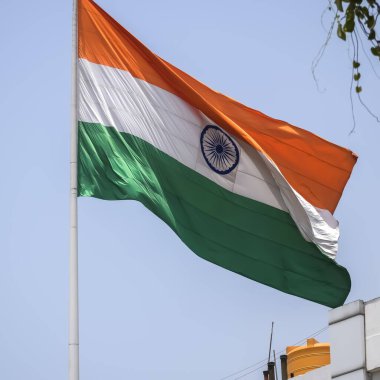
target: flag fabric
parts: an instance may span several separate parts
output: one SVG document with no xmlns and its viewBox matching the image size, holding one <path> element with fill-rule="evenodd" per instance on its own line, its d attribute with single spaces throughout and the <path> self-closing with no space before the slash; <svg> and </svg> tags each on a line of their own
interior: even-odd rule
<svg viewBox="0 0 380 380">
<path fill-rule="evenodd" d="M 78 195 L 110 200 L 136 199 L 165 222 L 192 251 L 202 258 L 249 278 L 285 292 L 332 307 L 342 305 L 349 292 L 351 283 L 348 271 L 335 262 L 339 229 L 333 214 L 357 158 L 352 152 L 327 141 L 309 132 L 263 114 L 209 88 L 153 53 L 91 0 L 78 0 Z"/>
</svg>

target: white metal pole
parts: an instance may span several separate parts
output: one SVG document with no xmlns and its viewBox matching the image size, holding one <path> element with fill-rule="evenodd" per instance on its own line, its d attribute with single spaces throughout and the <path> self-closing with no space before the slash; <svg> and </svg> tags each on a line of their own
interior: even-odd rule
<svg viewBox="0 0 380 380">
<path fill-rule="evenodd" d="M 78 240 L 77 217 L 77 145 L 78 141 L 77 98 L 77 84 L 78 40 L 77 20 L 78 10 L 78 0 L 73 0 L 72 33 L 72 81 L 71 112 L 71 141 L 70 164 L 70 247 L 69 270 L 69 380 L 79 380 L 79 324 L 78 301 Z"/>
</svg>

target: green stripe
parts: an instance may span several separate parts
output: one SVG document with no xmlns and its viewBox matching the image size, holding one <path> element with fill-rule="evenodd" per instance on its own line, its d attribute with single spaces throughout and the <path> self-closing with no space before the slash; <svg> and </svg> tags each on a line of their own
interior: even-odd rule
<svg viewBox="0 0 380 380">
<path fill-rule="evenodd" d="M 314 244 L 305 241 L 288 213 L 256 201 L 234 194 L 195 172 L 141 139 L 98 124 L 79 122 L 78 191 L 80 196 L 88 196 L 110 200 L 132 199 L 139 201 L 170 226 L 173 230 L 193 252 L 205 259 L 239 274 L 287 293 L 311 300 L 330 307 L 336 307 L 343 304 L 350 290 L 350 278 L 346 269 L 340 266 L 320 252 Z"/>
</svg>

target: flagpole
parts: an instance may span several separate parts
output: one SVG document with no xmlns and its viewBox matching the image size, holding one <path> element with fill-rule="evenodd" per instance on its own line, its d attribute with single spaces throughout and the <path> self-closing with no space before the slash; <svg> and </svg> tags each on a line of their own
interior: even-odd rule
<svg viewBox="0 0 380 380">
<path fill-rule="evenodd" d="M 71 141 L 70 164 L 70 244 L 69 267 L 69 362 L 69 380 L 79 380 L 79 324 L 78 301 L 78 240 L 77 217 L 77 168 L 78 124 L 77 116 L 78 112 L 77 101 L 77 87 L 78 35 L 77 23 L 78 15 L 78 0 L 73 0 L 72 31 L 72 80 L 71 113 Z"/>
</svg>

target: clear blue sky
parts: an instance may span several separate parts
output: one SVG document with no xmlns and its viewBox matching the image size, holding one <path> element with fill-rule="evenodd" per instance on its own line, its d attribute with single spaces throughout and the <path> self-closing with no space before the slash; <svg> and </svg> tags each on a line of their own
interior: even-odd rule
<svg viewBox="0 0 380 380">
<path fill-rule="evenodd" d="M 219 380 L 266 357 L 271 320 L 275 321 L 274 348 L 280 350 L 327 325 L 327 308 L 271 289 L 206 262 L 190 252 L 166 225 L 134 201 L 111 202 L 79 198 L 81 378 L 85 380 Z M 348 300 L 370 299 L 380 295 L 380 258 L 378 246 L 380 204 L 378 200 L 380 183 L 379 166 L 380 126 L 356 105 L 357 132 L 349 136 L 352 125 L 349 97 L 351 67 L 346 44 L 333 38 L 317 71 L 323 93 L 317 91 L 309 66 L 326 35 L 319 19 L 327 1 L 289 1 L 239 0 L 235 1 L 113 0 L 99 0 L 99 4 L 156 53 L 215 89 L 267 114 L 312 131 L 359 154 L 359 160 L 336 213 L 341 227 L 339 262 L 349 269 L 352 279 L 352 290 Z M 0 301 L 0 378 L 6 380 L 67 380 L 68 302 L 69 174 L 71 1 L 0 1 L 1 90 L 0 94 L 1 136 Z M 363 96 L 379 114 L 379 82 L 363 56 Z M 262 379 L 261 369 L 242 379 Z"/>
</svg>

